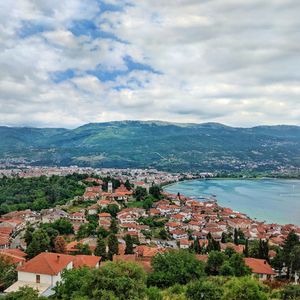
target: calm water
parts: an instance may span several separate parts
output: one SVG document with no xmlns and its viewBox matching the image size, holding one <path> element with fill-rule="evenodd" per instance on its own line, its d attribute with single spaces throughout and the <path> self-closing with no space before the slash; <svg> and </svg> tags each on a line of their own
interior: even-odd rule
<svg viewBox="0 0 300 300">
<path fill-rule="evenodd" d="M 179 192 L 186 196 L 193 196 L 195 197 L 216 195 L 218 202 L 221 206 L 233 208 L 231 209 L 245 213 L 252 218 L 270 223 L 288 224 L 289 223 L 300 225 L 300 180 L 287 180 L 265 179 L 259 180 L 197 180 L 181 182 L 165 187 L 166 192 L 175 193 Z"/>
</svg>

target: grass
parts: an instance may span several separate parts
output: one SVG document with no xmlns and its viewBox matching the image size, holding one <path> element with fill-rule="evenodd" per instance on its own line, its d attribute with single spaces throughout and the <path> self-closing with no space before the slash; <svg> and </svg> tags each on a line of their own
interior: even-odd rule
<svg viewBox="0 0 300 300">
<path fill-rule="evenodd" d="M 131 201 L 127 203 L 127 207 L 134 208 L 132 207 L 143 208 L 143 201 Z"/>
</svg>

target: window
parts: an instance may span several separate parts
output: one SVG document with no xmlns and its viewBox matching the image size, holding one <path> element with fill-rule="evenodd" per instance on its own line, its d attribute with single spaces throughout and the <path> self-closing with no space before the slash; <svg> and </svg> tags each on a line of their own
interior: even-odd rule
<svg viewBox="0 0 300 300">
<path fill-rule="evenodd" d="M 36 283 L 40 283 L 40 275 L 36 275 Z"/>
</svg>

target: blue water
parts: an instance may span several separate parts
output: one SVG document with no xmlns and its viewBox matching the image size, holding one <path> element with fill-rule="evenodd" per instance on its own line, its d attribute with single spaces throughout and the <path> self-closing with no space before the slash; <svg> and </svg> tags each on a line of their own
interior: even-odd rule
<svg viewBox="0 0 300 300">
<path fill-rule="evenodd" d="M 198 180 L 179 182 L 165 187 L 164 190 L 171 193 L 175 193 L 179 192 L 186 196 L 193 197 L 216 195 L 219 205 L 225 207 L 229 207 L 232 209 L 246 214 L 253 219 L 270 223 L 291 224 L 289 223 L 300 225 L 300 180 L 260 179 L 262 180 Z"/>
</svg>

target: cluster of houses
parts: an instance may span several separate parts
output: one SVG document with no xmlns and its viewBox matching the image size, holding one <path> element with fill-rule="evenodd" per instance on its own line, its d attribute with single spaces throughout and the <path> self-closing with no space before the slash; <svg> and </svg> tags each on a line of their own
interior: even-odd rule
<svg viewBox="0 0 300 300">
<path fill-rule="evenodd" d="M 66 254 L 48 253 L 42 253 L 30 260 L 26 261 L 26 254 L 18 248 L 26 249 L 26 244 L 16 237 L 25 229 L 28 224 L 50 223 L 63 218 L 70 220 L 76 233 L 82 224 L 88 223 L 88 215 L 98 216 L 98 226 L 109 230 L 112 220 L 111 214 L 102 210 L 116 204 L 119 210 L 116 217 L 119 229 L 118 237 L 119 243 L 119 254 L 113 257 L 114 261 L 124 260 L 137 262 L 147 271 L 151 271 L 151 260 L 157 253 L 161 253 L 170 248 L 177 248 L 186 249 L 190 247 L 193 240 L 199 241 L 200 246 L 206 246 L 208 242 L 207 237 L 209 233 L 215 240 L 220 242 L 221 251 L 231 248 L 242 254 L 245 246 L 222 242 L 222 233 L 232 232 L 236 229 L 242 230 L 246 238 L 250 240 L 260 239 L 269 241 L 271 245 L 281 246 L 290 231 L 294 230 L 300 236 L 300 228 L 294 225 L 267 224 L 249 219 L 246 215 L 218 205 L 216 201 L 209 201 L 203 202 L 185 197 L 180 194 L 176 195 L 163 192 L 163 199 L 153 203 L 152 207 L 148 210 L 136 207 L 127 207 L 127 203 L 133 200 L 133 191 L 126 188 L 123 184 L 115 190 L 109 182 L 107 191 L 102 190 L 103 182 L 99 179 L 87 177 L 86 181 L 92 182 L 95 186 L 87 187 L 82 197 L 82 201 L 93 201 L 91 205 L 84 209 L 70 214 L 59 208 L 45 209 L 38 213 L 30 210 L 12 212 L 1 216 L 0 221 L 0 254 L 10 258 L 13 263 L 18 265 L 18 281 L 8 288 L 5 292 L 16 291 L 20 286 L 28 285 L 37 289 L 41 295 L 52 295 L 55 284 L 61 280 L 61 274 L 64 269 L 78 268 L 82 266 L 97 267 L 101 266 L 101 258 L 93 255 L 76 255 L 78 243 L 88 245 L 92 253 L 96 247 L 96 237 L 90 237 L 77 241 L 72 241 L 66 245 Z M 275 273 L 267 262 L 261 259 L 245 258 L 245 262 L 258 277 L 264 280 L 273 278 Z M 150 239 L 147 233 L 151 233 L 151 228 L 140 220 L 148 219 L 163 220 L 164 228 L 169 237 L 168 242 L 157 238 Z M 125 244 L 124 239 L 125 235 L 130 235 L 141 243 L 134 248 L 134 254 L 125 254 Z M 206 261 L 208 255 L 197 255 L 199 260 Z M 144 182 L 136 182 L 135 186 L 143 186 Z M 277 254 L 273 252 L 270 256 Z"/>
</svg>

